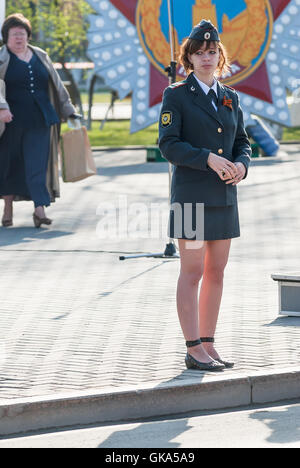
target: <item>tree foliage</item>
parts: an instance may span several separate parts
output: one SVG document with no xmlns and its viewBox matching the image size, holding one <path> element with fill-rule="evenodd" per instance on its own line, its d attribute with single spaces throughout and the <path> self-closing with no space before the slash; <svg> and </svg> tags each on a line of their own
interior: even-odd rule
<svg viewBox="0 0 300 468">
<path fill-rule="evenodd" d="M 87 17 L 93 11 L 85 0 L 10 0 L 7 2 L 6 15 L 10 14 L 20 12 L 31 21 L 33 29 L 33 43 L 45 49 L 54 61 L 66 62 L 75 57 L 77 60 L 85 57 L 85 52 L 87 45 L 87 32 L 89 25 Z"/>
<path fill-rule="evenodd" d="M 87 37 L 87 33 L 89 26 L 88 15 L 94 12 L 85 0 L 11 0 L 7 1 L 6 16 L 15 13 L 21 13 L 31 21 L 33 33 L 31 43 L 44 49 L 49 55 L 54 62 L 60 62 L 63 66 L 66 75 L 71 84 L 71 93 L 74 103 L 79 105 L 81 112 L 82 108 L 80 94 L 72 75 L 71 72 L 64 67 L 65 63 L 73 60 L 78 61 L 82 59 L 86 59 Z"/>
</svg>

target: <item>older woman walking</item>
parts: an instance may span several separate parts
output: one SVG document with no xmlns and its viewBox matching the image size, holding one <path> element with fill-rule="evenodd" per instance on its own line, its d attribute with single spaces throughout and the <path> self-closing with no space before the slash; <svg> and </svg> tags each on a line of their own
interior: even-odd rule
<svg viewBox="0 0 300 468">
<path fill-rule="evenodd" d="M 8 227 L 13 225 L 13 200 L 32 200 L 34 204 L 33 222 L 38 229 L 42 224 L 50 225 L 52 221 L 46 216 L 45 209 L 59 194 L 58 171 L 58 159 L 57 155 L 60 124 L 61 120 L 65 120 L 69 117 L 76 117 L 76 111 L 70 100 L 70 97 L 46 52 L 29 44 L 32 29 L 29 20 L 22 15 L 17 13 L 7 17 L 2 26 L 2 35 L 4 44 L 0 51 L 0 197 L 4 198 L 4 211 L 2 219 L 2 226 Z"/>
</svg>

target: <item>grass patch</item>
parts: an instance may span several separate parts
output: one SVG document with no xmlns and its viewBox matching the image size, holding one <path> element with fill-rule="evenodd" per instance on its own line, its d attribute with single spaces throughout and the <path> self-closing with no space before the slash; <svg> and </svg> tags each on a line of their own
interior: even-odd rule
<svg viewBox="0 0 300 468">
<path fill-rule="evenodd" d="M 145 129 L 133 134 L 130 134 L 130 120 L 123 120 L 121 121 L 107 121 L 104 126 L 103 130 L 100 130 L 100 126 L 101 122 L 95 120 L 92 125 L 92 130 L 88 132 L 90 140 L 92 146 L 106 146 L 110 147 L 127 146 L 133 146 L 137 145 L 148 146 L 156 145 L 158 137 L 158 123 L 152 125 Z M 300 141 L 300 127 L 295 128 L 284 128 L 283 141 L 291 141 L 293 140 Z M 69 130 L 67 124 L 63 124 L 62 129 L 63 133 Z"/>
<path fill-rule="evenodd" d="M 100 130 L 100 122 L 94 121 L 92 125 L 92 130 L 88 131 L 89 138 L 92 146 L 111 146 L 109 147 L 128 146 L 143 145 L 147 146 L 156 144 L 158 137 L 158 124 L 152 125 L 145 129 L 133 134 L 130 134 L 130 120 L 123 120 L 121 121 L 107 121 L 104 126 L 103 130 Z M 69 130 L 67 124 L 62 124 L 62 134 Z"/>
<path fill-rule="evenodd" d="M 300 127 L 296 127 L 294 128 L 285 128 L 284 130 L 283 137 L 283 141 L 300 141 Z"/>
</svg>

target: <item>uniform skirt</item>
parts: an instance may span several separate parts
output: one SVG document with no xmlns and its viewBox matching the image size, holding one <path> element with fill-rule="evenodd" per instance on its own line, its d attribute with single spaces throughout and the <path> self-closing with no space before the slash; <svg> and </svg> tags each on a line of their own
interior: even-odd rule
<svg viewBox="0 0 300 468">
<path fill-rule="evenodd" d="M 240 236 L 239 216 L 237 204 L 223 207 L 214 207 L 191 204 L 183 209 L 183 205 L 176 203 L 171 206 L 168 230 L 169 237 L 175 239 L 199 240 L 204 241 L 230 239 L 235 238 Z"/>
</svg>

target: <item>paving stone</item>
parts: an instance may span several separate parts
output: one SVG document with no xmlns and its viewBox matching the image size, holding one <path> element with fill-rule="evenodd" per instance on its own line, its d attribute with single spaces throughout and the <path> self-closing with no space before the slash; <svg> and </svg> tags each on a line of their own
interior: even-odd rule
<svg viewBox="0 0 300 468">
<path fill-rule="evenodd" d="M 184 364 L 185 347 L 176 312 L 176 284 L 179 268 L 179 259 L 139 258 L 119 262 L 119 255 L 126 253 L 162 252 L 168 238 L 154 239 L 99 239 L 95 233 L 99 217 L 95 211 L 102 202 L 115 202 L 119 194 L 128 196 L 129 201 L 138 203 L 165 202 L 168 195 L 168 167 L 166 163 L 146 163 L 145 151 L 119 151 L 95 154 L 99 175 L 78 183 L 62 185 L 62 197 L 47 212 L 54 220 L 53 227 L 37 230 L 32 227 L 32 205 L 23 201 L 15 205 L 14 229 L 0 229 L 0 257 L 2 266 L 0 320 L 0 400 L 40 396 L 78 390 L 100 390 L 153 383 L 153 388 L 166 382 L 209 381 L 210 377 L 201 372 L 186 370 Z M 300 318 L 278 316 L 278 286 L 269 275 L 282 271 L 295 271 L 299 269 L 300 248 L 299 183 L 300 174 L 299 145 L 284 146 L 287 156 L 254 160 L 248 178 L 239 187 L 242 238 L 233 240 L 230 258 L 225 274 L 224 291 L 216 339 L 221 355 L 236 362 L 236 368 L 227 372 L 226 376 L 299 367 L 300 351 Z M 130 214 L 129 221 L 134 221 L 134 214 Z"/>
</svg>

